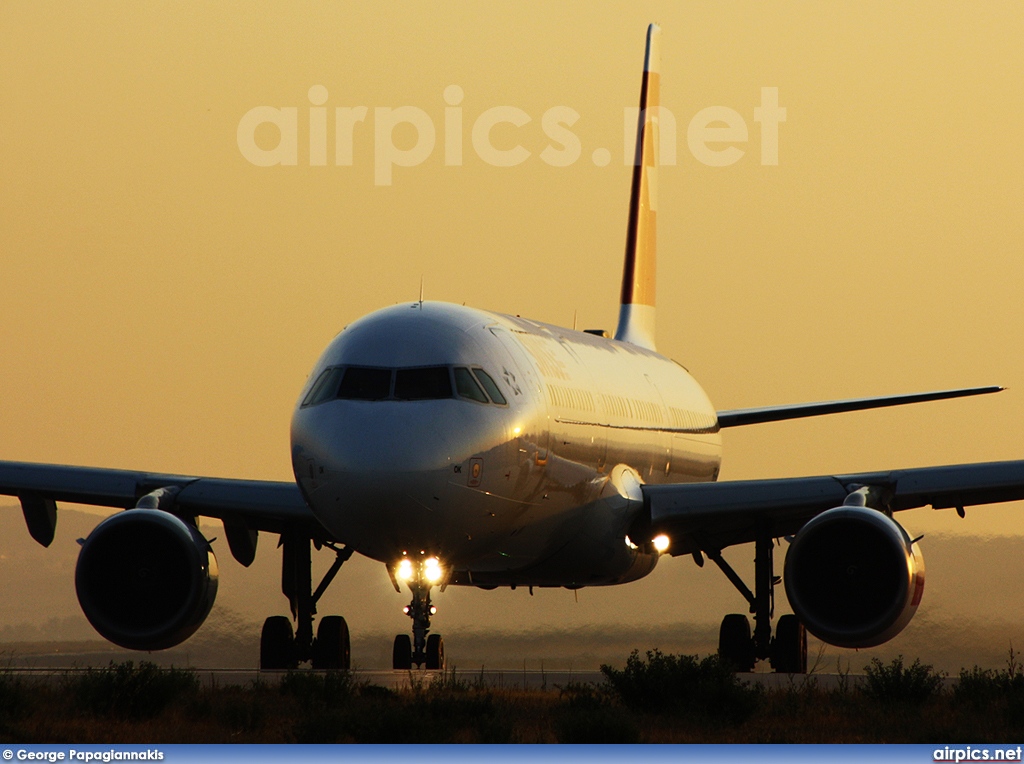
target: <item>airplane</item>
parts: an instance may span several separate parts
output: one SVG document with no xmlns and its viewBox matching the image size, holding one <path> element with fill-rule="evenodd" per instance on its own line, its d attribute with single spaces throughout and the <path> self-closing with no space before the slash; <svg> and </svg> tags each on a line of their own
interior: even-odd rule
<svg viewBox="0 0 1024 764">
<path fill-rule="evenodd" d="M 718 482 L 723 428 L 998 392 L 992 387 L 719 411 L 685 367 L 655 351 L 655 299 L 660 28 L 651 24 L 647 33 L 617 330 L 581 331 L 458 305 L 419 300 L 375 311 L 344 328 L 322 353 L 296 403 L 291 426 L 292 483 L 244 480 L 0 461 L 0 494 L 18 497 L 30 535 L 45 547 L 54 540 L 58 501 L 118 508 L 83 540 L 74 576 L 79 603 L 92 626 L 107 640 L 129 649 L 160 650 L 182 643 L 201 626 L 214 604 L 219 573 L 212 548 L 197 526 L 199 516 L 222 520 L 231 555 L 246 567 L 254 561 L 260 533 L 280 536 L 283 588 L 292 616 L 270 616 L 262 626 L 260 669 L 290 669 L 308 661 L 315 670 L 351 668 L 348 623 L 338 614 L 317 618 L 317 603 L 354 552 L 383 563 L 395 589 L 409 588 L 411 629 L 393 640 L 393 669 L 445 667 L 442 635 L 431 631 L 433 587 L 580 587 L 624 584 L 649 575 L 664 554 L 714 561 L 745 599 L 750 613 L 730 613 L 720 622 L 719 656 L 741 672 L 767 659 L 776 672 L 807 672 L 807 632 L 834 646 L 871 647 L 893 638 L 910 622 L 922 599 L 926 570 L 918 542 L 894 519 L 895 512 L 918 507 L 951 508 L 1024 499 L 1024 461 L 955 465 L 843 475 Z M 753 589 L 722 557 L 722 549 L 747 542 L 755 545 Z M 336 556 L 324 578 L 313 587 L 312 549 Z M 773 626 L 775 586 L 783 582 L 792 610 Z M 775 576 L 775 546 L 788 540 L 783 576 Z"/>
</svg>

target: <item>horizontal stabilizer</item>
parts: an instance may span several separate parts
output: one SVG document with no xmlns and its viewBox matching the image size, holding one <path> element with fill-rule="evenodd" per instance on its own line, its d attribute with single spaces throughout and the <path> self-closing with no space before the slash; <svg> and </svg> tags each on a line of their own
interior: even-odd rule
<svg viewBox="0 0 1024 764">
<path fill-rule="evenodd" d="M 999 392 L 1005 388 L 997 386 L 981 387 L 899 395 L 802 404 L 797 404 L 721 411 L 717 414 L 719 426 L 723 428 L 854 411 L 985 394 Z"/>
</svg>

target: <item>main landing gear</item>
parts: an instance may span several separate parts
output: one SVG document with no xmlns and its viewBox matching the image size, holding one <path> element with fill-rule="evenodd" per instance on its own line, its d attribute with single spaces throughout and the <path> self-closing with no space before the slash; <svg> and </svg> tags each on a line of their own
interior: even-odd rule
<svg viewBox="0 0 1024 764">
<path fill-rule="evenodd" d="M 705 553 L 723 572 L 749 603 L 755 626 L 752 635 L 749 620 L 745 614 L 729 614 L 722 620 L 719 636 L 719 655 L 723 662 L 733 665 L 739 672 L 752 671 L 757 660 L 768 659 L 772 668 L 779 673 L 807 673 L 807 640 L 805 628 L 795 615 L 784 615 L 779 618 L 773 639 L 771 623 L 774 611 L 774 588 L 782 579 L 774 575 L 773 555 L 774 540 L 769 534 L 759 534 L 755 543 L 755 592 L 751 592 L 740 577 L 724 559 L 719 551 Z"/>
<path fill-rule="evenodd" d="M 434 583 L 441 581 L 443 574 L 437 558 L 430 557 L 419 565 L 404 557 L 397 567 L 396 589 L 398 579 L 407 582 L 412 594 L 412 601 L 403 610 L 413 620 L 411 640 L 409 634 L 400 634 L 395 637 L 393 648 L 393 669 L 398 670 L 410 670 L 414 664 L 427 670 L 440 670 L 445 668 L 445 659 L 443 639 L 439 634 L 430 634 L 430 617 L 436 613 L 436 608 L 431 604 L 430 591 Z"/>
<path fill-rule="evenodd" d="M 352 555 L 352 549 L 338 547 L 332 543 L 313 539 L 303 532 L 285 532 L 281 537 L 283 552 L 282 577 L 282 591 L 289 599 L 292 617 L 274 616 L 266 619 L 262 630 L 260 648 L 260 669 L 294 669 L 301 662 L 310 661 L 313 669 L 328 670 L 348 670 L 351 666 L 351 653 L 349 632 L 345 618 L 335 615 L 324 616 L 320 621 L 314 639 L 313 624 L 317 603 L 343 565 Z M 314 592 L 312 588 L 310 542 L 319 548 L 325 546 L 335 552 L 336 559 Z M 297 627 L 293 632 L 292 619 L 296 622 Z"/>
</svg>

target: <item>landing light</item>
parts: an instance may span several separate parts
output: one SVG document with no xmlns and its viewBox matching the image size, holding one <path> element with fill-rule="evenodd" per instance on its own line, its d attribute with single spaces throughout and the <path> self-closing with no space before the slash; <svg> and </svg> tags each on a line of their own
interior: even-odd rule
<svg viewBox="0 0 1024 764">
<path fill-rule="evenodd" d="M 663 553 L 667 551 L 670 545 L 670 540 L 668 536 L 664 534 L 661 534 L 652 539 L 652 542 L 656 551 L 660 553 Z"/>
<path fill-rule="evenodd" d="M 437 558 L 431 557 L 426 560 L 424 564 L 424 575 L 429 583 L 437 583 L 443 578 L 443 571 Z"/>
<path fill-rule="evenodd" d="M 628 535 L 625 538 L 625 542 L 628 548 L 632 550 L 638 549 L 638 546 L 634 543 L 632 541 Z"/>
<path fill-rule="evenodd" d="M 400 562 L 397 569 L 397 574 L 398 578 L 404 581 L 412 580 L 413 574 L 413 566 L 411 562 L 408 558 L 403 558 Z"/>
</svg>

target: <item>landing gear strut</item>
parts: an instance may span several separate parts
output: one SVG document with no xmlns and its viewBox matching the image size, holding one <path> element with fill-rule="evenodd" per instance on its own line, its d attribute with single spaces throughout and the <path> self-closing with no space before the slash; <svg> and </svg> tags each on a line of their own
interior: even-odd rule
<svg viewBox="0 0 1024 764">
<path fill-rule="evenodd" d="M 806 631 L 795 615 L 780 616 L 773 640 L 771 622 L 774 612 L 774 588 L 782 579 L 775 576 L 773 558 L 774 540 L 770 534 L 763 532 L 758 534 L 755 543 L 755 591 L 751 592 L 740 577 L 724 559 L 718 550 L 705 553 L 722 571 L 749 603 L 754 619 L 754 629 L 752 634 L 747 616 L 743 614 L 729 614 L 722 620 L 719 637 L 719 655 L 722 660 L 733 665 L 738 671 L 747 672 L 753 670 L 756 661 L 768 659 L 775 672 L 796 673 L 807 673 L 807 652 Z"/>
<path fill-rule="evenodd" d="M 404 608 L 404 612 L 412 619 L 412 640 L 408 634 L 396 635 L 393 648 L 393 668 L 397 670 L 409 670 L 413 664 L 429 670 L 445 669 L 445 661 L 443 640 L 439 634 L 429 634 L 431 616 L 436 613 L 436 608 L 431 603 L 430 595 L 432 570 L 437 564 L 436 558 L 432 558 L 421 568 L 410 567 L 407 582 L 412 594 L 412 599 L 409 605 Z"/>
<path fill-rule="evenodd" d="M 347 624 L 341 616 L 326 616 L 321 619 L 314 639 L 313 625 L 317 603 L 343 565 L 352 555 L 352 549 L 338 547 L 333 543 L 310 538 L 308 534 L 301 532 L 285 532 L 281 536 L 283 551 L 282 576 L 282 592 L 288 597 L 292 615 L 297 627 L 293 631 L 292 620 L 284 616 L 273 616 L 265 620 L 261 636 L 260 669 L 294 669 L 302 662 L 310 661 L 314 669 L 335 670 L 347 670 L 351 667 L 350 638 Z M 335 553 L 336 559 L 316 589 L 312 590 L 311 561 L 311 541 L 318 547 L 326 546 Z"/>
</svg>

